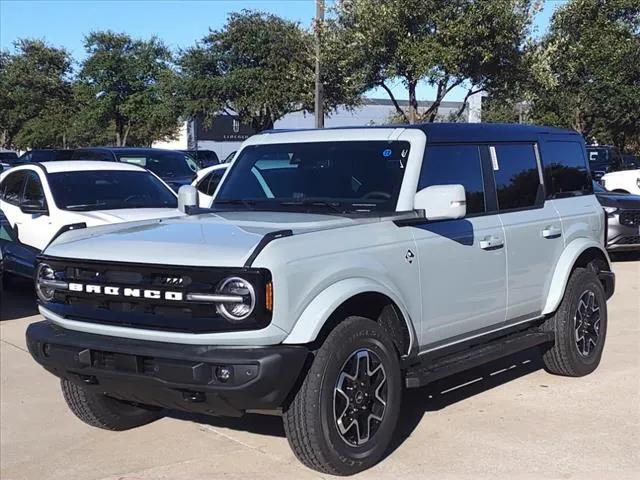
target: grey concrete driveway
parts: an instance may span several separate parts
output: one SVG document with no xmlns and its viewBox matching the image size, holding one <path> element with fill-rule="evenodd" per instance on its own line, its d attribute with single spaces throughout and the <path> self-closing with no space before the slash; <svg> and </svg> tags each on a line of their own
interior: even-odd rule
<svg viewBox="0 0 640 480">
<path fill-rule="evenodd" d="M 405 394 L 401 425 L 391 453 L 381 464 L 355 478 L 374 479 L 412 478 L 417 479 L 625 479 L 640 478 L 640 261 L 622 261 L 616 263 L 617 293 L 609 304 L 609 330 L 603 362 L 595 374 L 579 379 L 556 377 L 541 371 L 539 355 L 533 350 Z M 33 362 L 25 349 L 24 332 L 28 323 L 39 319 L 33 306 L 33 298 L 26 289 L 22 293 L 8 292 L 0 325 L 1 410 L 0 415 L 0 478 L 5 479 L 113 479 L 302 479 L 323 477 L 301 466 L 289 450 L 279 417 L 250 416 L 233 420 L 178 415 L 132 431 L 117 433 L 90 428 L 75 418 L 66 408 L 56 380 Z"/>
</svg>

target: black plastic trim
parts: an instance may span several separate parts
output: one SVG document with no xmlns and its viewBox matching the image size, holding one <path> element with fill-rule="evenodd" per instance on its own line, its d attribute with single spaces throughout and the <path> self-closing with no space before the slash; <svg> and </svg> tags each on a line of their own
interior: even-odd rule
<svg viewBox="0 0 640 480">
<path fill-rule="evenodd" d="M 259 254 L 268 244 L 277 239 L 287 237 L 293 235 L 293 231 L 289 229 L 287 230 L 282 230 L 270 232 L 264 235 L 260 242 L 256 246 L 246 261 L 244 265 L 245 268 L 250 268 L 255 260 Z"/>
<path fill-rule="evenodd" d="M 282 406 L 296 384 L 310 353 L 305 346 L 281 345 L 258 347 L 226 347 L 202 345 L 190 345 L 145 341 L 91 334 L 65 329 L 47 321 L 29 324 L 26 335 L 28 349 L 35 360 L 52 374 L 121 399 L 179 410 L 237 416 L 248 410 L 273 410 Z M 232 374 L 227 382 L 222 382 L 216 375 L 217 367 L 231 367 Z"/>
<path fill-rule="evenodd" d="M 69 224 L 62 227 L 57 231 L 49 242 L 45 247 L 43 251 L 51 245 L 59 236 L 68 231 L 87 228 L 87 224 L 84 222 L 80 222 L 82 223 Z"/>
</svg>

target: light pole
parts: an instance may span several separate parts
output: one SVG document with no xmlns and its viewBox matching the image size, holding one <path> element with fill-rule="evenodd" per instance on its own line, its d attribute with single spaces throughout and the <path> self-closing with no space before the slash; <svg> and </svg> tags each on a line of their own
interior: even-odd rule
<svg viewBox="0 0 640 480">
<path fill-rule="evenodd" d="M 323 88 L 321 78 L 321 31 L 323 27 L 325 6 L 324 0 L 316 0 L 315 34 L 315 53 L 316 57 L 315 62 L 315 103 L 314 107 L 315 111 L 315 128 L 324 128 L 323 94 Z"/>
</svg>

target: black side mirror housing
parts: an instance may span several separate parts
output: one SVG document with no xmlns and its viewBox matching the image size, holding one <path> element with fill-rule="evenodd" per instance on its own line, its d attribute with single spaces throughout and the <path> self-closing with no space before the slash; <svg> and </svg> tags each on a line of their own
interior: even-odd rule
<svg viewBox="0 0 640 480">
<path fill-rule="evenodd" d="M 44 215 L 49 215 L 48 209 L 46 206 L 38 202 L 29 201 L 31 202 L 24 202 L 20 204 L 20 209 L 23 213 L 27 214 L 31 214 L 38 215 L 36 214 Z"/>
</svg>

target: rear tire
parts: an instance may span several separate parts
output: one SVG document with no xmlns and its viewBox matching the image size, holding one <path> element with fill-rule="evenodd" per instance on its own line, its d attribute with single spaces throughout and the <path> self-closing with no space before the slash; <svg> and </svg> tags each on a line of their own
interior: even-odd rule
<svg viewBox="0 0 640 480">
<path fill-rule="evenodd" d="M 156 420 L 161 416 L 159 412 L 108 397 L 100 393 L 93 392 L 88 389 L 62 378 L 61 383 L 63 395 L 71 411 L 81 420 L 87 424 L 98 428 L 115 431 L 122 431 L 141 426 Z"/>
<path fill-rule="evenodd" d="M 577 267 L 570 276 L 563 299 L 554 315 L 547 319 L 543 326 L 543 330 L 555 332 L 555 345 L 543 353 L 543 362 L 547 371 L 554 374 L 575 377 L 584 376 L 594 371 L 600 363 L 606 337 L 607 323 L 607 312 L 606 297 L 604 289 L 597 276 L 592 270 Z"/>
<path fill-rule="evenodd" d="M 289 443 L 297 458 L 308 467 L 323 473 L 338 475 L 351 475 L 371 467 L 382 458 L 393 436 L 398 420 L 402 390 L 401 373 L 398 354 L 391 339 L 384 329 L 374 321 L 360 317 L 349 317 L 337 326 L 329 335 L 318 351 L 303 384 L 283 416 L 285 430 Z"/>
</svg>

